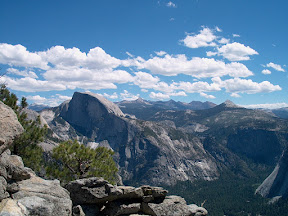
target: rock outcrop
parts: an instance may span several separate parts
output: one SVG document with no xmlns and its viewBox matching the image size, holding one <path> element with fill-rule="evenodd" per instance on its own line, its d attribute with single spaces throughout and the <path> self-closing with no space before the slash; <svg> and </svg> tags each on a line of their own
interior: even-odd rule
<svg viewBox="0 0 288 216">
<path fill-rule="evenodd" d="M 13 139 L 22 133 L 23 129 L 12 109 L 0 102 L 0 127 L 1 147 L 6 146 L 5 151 L 0 153 L 0 215 L 15 216 L 33 215 L 50 216 L 60 215 L 67 216 L 72 215 L 72 203 L 68 191 L 60 186 L 60 181 L 53 181 L 45 180 L 36 176 L 34 172 L 30 169 L 25 167 L 21 158 L 16 155 L 11 155 L 10 150 L 6 148 L 13 142 Z"/>
<path fill-rule="evenodd" d="M 0 100 L 0 132 L 1 130 L 0 137 L 0 154 L 6 150 L 16 137 L 20 135 L 24 130 L 22 126 L 18 121 L 17 116 L 13 110 L 2 102 Z"/>
<path fill-rule="evenodd" d="M 178 196 L 166 196 L 168 192 L 160 187 L 142 186 L 137 188 L 128 186 L 114 186 L 110 184 L 102 178 L 92 177 L 94 178 L 90 178 L 73 181 L 69 183 L 65 186 L 69 192 L 74 205 L 73 212 L 75 216 L 90 215 L 105 215 L 109 216 L 128 215 L 133 215 L 138 214 L 143 215 L 162 216 L 166 215 L 181 216 L 200 216 L 208 214 L 207 210 L 201 207 L 194 205 L 188 205 L 184 199 Z"/>
</svg>

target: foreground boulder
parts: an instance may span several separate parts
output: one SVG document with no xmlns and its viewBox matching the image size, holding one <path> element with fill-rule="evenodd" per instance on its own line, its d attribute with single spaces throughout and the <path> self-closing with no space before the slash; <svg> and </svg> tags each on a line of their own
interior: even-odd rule
<svg viewBox="0 0 288 216">
<path fill-rule="evenodd" d="M 69 192 L 74 206 L 73 211 L 73 215 L 78 216 L 91 215 L 105 215 L 109 216 L 126 215 L 136 215 L 138 214 L 143 215 L 162 216 L 166 215 L 181 216 L 200 216 L 208 214 L 207 210 L 201 207 L 194 205 L 188 205 L 184 199 L 178 196 L 166 196 L 168 191 L 160 187 L 142 186 L 137 188 L 129 186 L 114 186 L 110 184 L 102 178 L 92 177 L 93 178 L 82 179 L 73 181 L 67 184 L 65 187 Z"/>
<path fill-rule="evenodd" d="M 6 150 L 12 143 L 15 138 L 21 134 L 24 130 L 22 126 L 19 122 L 17 116 L 13 110 L 2 102 L 0 100 L 0 154 Z"/>
<path fill-rule="evenodd" d="M 25 216 L 29 215 L 46 216 L 56 216 L 54 215 L 68 216 L 72 215 L 72 203 L 68 191 L 60 186 L 60 182 L 57 180 L 52 181 L 50 180 L 45 180 L 37 176 L 31 169 L 24 166 L 22 158 L 16 155 L 12 155 L 8 148 L 13 142 L 13 140 L 23 132 L 23 128 L 17 119 L 16 115 L 12 109 L 0 102 L 0 216 Z"/>
</svg>

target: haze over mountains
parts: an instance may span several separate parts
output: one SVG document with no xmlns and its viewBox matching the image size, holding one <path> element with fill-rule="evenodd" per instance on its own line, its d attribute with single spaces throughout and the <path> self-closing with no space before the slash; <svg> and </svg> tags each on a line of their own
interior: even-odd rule
<svg viewBox="0 0 288 216">
<path fill-rule="evenodd" d="M 54 138 L 61 139 L 76 139 L 84 144 L 92 147 L 101 146 L 112 148 L 115 152 L 115 159 L 119 165 L 120 173 L 124 183 L 135 185 L 148 183 L 155 185 L 174 185 L 179 181 L 193 181 L 201 179 L 211 181 L 217 179 L 223 171 L 229 170 L 241 177 L 254 176 L 254 168 L 251 163 L 260 166 L 267 166 L 272 167 L 276 165 L 288 143 L 288 121 L 277 117 L 261 110 L 252 110 L 237 106 L 232 101 L 227 101 L 219 105 L 208 103 L 194 103 L 185 104 L 173 101 L 163 102 L 152 102 L 139 99 L 135 101 L 125 101 L 118 103 L 118 106 L 99 95 L 91 93 L 83 93 L 75 92 L 72 99 L 56 107 L 42 110 L 41 115 L 47 122 L 54 134 Z"/>
</svg>

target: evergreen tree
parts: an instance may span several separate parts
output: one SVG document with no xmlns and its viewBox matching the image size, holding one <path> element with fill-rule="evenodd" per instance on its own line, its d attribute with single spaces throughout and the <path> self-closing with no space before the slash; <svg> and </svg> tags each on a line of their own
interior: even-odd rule
<svg viewBox="0 0 288 216">
<path fill-rule="evenodd" d="M 67 182 L 72 180 L 95 176 L 98 177 L 102 177 L 112 183 L 115 183 L 116 175 L 118 170 L 112 156 L 114 154 L 113 151 L 104 147 L 99 147 L 95 149 L 92 149 L 83 145 L 79 144 L 76 140 L 74 141 L 69 140 L 61 143 L 53 149 L 52 158 L 55 160 L 47 167 L 47 174 L 55 178 L 59 179 L 63 182 Z"/>
</svg>

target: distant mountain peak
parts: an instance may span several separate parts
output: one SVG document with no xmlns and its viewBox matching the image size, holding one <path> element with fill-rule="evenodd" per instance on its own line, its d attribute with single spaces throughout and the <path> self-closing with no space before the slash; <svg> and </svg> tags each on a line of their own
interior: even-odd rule
<svg viewBox="0 0 288 216">
<path fill-rule="evenodd" d="M 236 104 L 229 100 L 227 100 L 223 103 L 221 104 L 228 108 L 240 108 L 240 106 L 236 105 Z"/>
<path fill-rule="evenodd" d="M 101 95 L 89 92 L 82 93 L 78 92 L 75 92 L 74 95 L 78 95 L 77 94 L 81 95 L 85 95 L 85 94 L 93 97 L 99 101 L 99 103 L 101 103 L 106 109 L 108 113 L 112 113 L 116 115 L 117 116 L 124 116 L 123 112 L 120 109 L 117 105 L 112 102 L 108 100 L 102 96 Z"/>
</svg>

